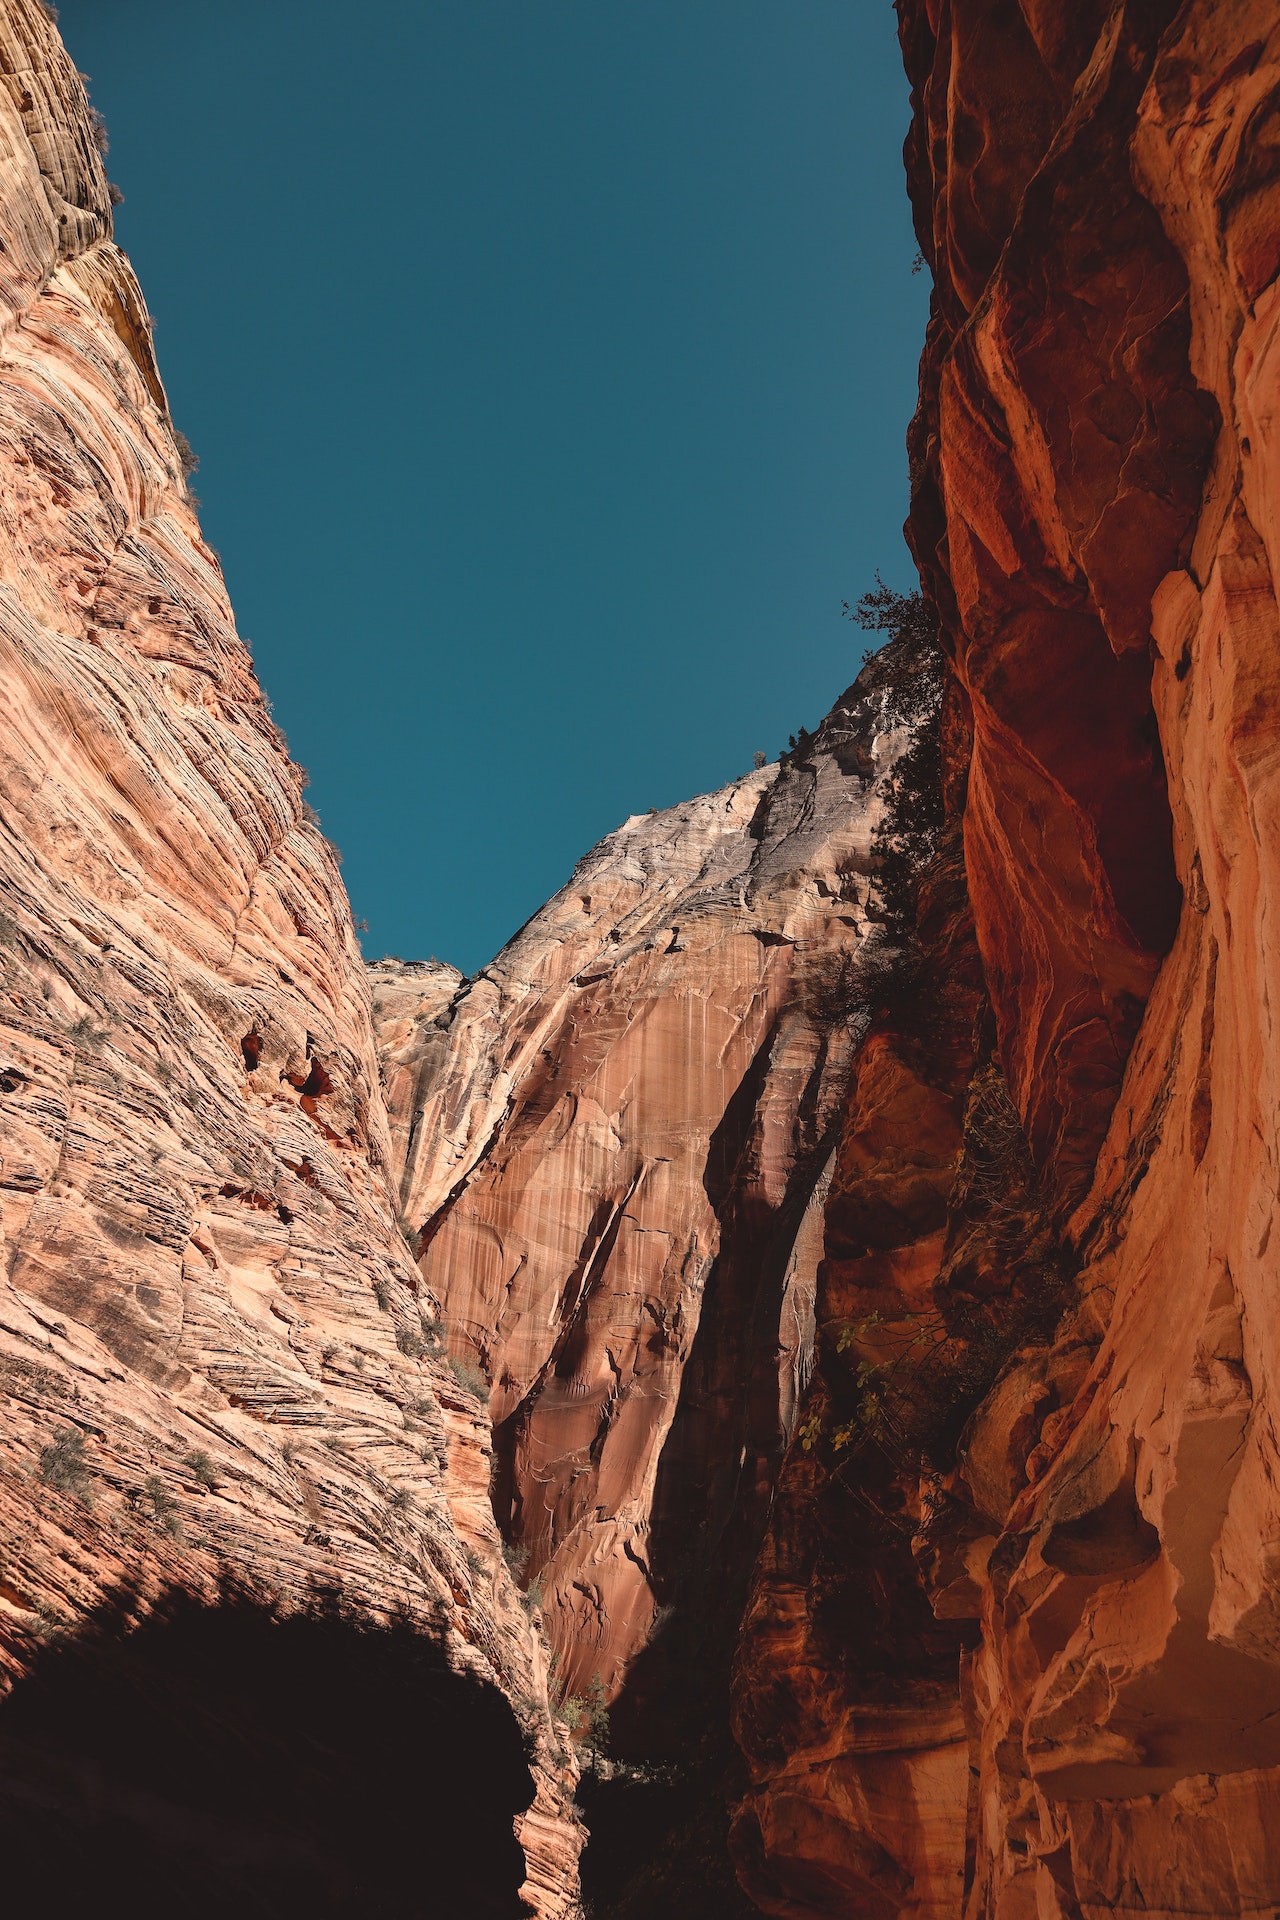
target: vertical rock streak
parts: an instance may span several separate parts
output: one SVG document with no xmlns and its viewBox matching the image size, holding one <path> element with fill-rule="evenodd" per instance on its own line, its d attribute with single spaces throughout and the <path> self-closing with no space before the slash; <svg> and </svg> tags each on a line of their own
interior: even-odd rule
<svg viewBox="0 0 1280 1920">
<path fill-rule="evenodd" d="M 525 1555 L 564 1688 L 580 1693 L 598 1680 L 612 1696 L 677 1594 L 707 1608 L 710 1586 L 745 1579 L 811 1350 L 812 1285 L 821 1242 L 811 1201 L 832 1151 L 857 1023 L 838 1008 L 844 969 L 868 930 L 870 840 L 880 809 L 874 776 L 897 748 L 874 689 L 859 682 L 825 721 L 806 760 L 746 776 L 721 792 L 627 822 L 582 861 L 571 881 L 471 983 L 443 970 L 383 963 L 371 975 L 405 1211 L 425 1285 L 444 1313 L 453 1352 L 484 1370 L 495 1431 L 495 1502 L 508 1540 Z"/>
</svg>

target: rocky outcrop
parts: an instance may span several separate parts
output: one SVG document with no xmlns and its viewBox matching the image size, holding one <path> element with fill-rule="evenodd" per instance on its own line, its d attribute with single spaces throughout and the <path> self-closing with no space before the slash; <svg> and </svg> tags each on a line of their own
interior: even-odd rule
<svg viewBox="0 0 1280 1920">
<path fill-rule="evenodd" d="M 898 1154 L 893 1116 L 923 1110 L 898 1061 L 910 1036 L 890 1012 L 862 1056 L 840 1159 L 858 1177 L 835 1190 L 819 1287 L 815 1446 L 788 1461 L 749 1611 L 735 1713 L 754 1774 L 738 1844 L 756 1896 L 770 1913 L 1257 1913 L 1280 1900 L 1277 1606 L 1272 1415 L 1276 1115 L 1270 886 L 1280 713 L 1274 417 L 1280 244 L 1280 34 L 1272 10 L 1240 0 L 1146 7 L 905 0 L 899 10 L 916 105 L 908 162 L 919 232 L 937 282 L 913 441 L 912 539 L 942 620 L 965 720 L 948 749 L 976 940 L 994 1019 L 989 1069 L 978 1042 L 966 1113 L 990 1070 L 1008 1086 L 1039 1170 L 988 1282 L 1007 1336 L 998 1377 L 951 1446 L 932 1440 L 913 1483 L 901 1448 L 882 1463 L 887 1517 L 914 1522 L 914 1557 L 948 1649 L 905 1587 L 904 1528 L 841 1540 L 829 1515 L 838 1455 L 840 1341 L 872 1301 L 952 1326 L 968 1123 L 935 1041 L 909 1055 L 928 1083 L 920 1160 L 937 1168 L 940 1205 L 918 1204 L 877 1240 L 865 1187 Z M 936 984 L 953 997 L 956 961 L 933 944 Z M 1038 1267 L 1048 1318 L 1037 1328 L 1027 1299 Z M 838 1605 L 861 1575 L 862 1615 Z M 852 1349 L 878 1361 L 864 1326 Z"/>
<path fill-rule="evenodd" d="M 851 984 L 868 921 L 870 838 L 880 809 L 874 779 L 896 745 L 871 682 L 855 686 L 799 754 L 680 807 L 630 819 L 586 857 L 568 884 L 472 982 L 443 969 L 383 963 L 371 972 L 406 1227 L 417 1243 L 423 1284 L 444 1315 L 451 1352 L 487 1382 L 495 1451 L 494 1502 L 504 1534 L 533 1592 L 567 1692 L 616 1695 L 634 1660 L 677 1605 L 710 1612 L 750 1565 L 811 1357 L 814 1274 L 820 1251 L 821 1212 L 855 1033 Z"/>
<path fill-rule="evenodd" d="M 141 293 L 111 234 L 110 200 L 83 87 L 40 0 L 0 4 L 0 1237 L 0 1386 L 6 1409 L 0 1452 L 0 1654 L 11 1680 L 111 1611 L 119 1623 L 232 1586 L 290 1614 L 333 1592 L 370 1623 L 402 1615 L 447 1646 L 453 1665 L 517 1702 L 537 1757 L 521 1816 L 532 1899 L 547 1916 L 570 1911 L 579 1834 L 564 1812 L 574 1770 L 546 1713 L 546 1661 L 502 1561 L 488 1500 L 489 1432 L 481 1407 L 435 1359 L 421 1284 L 397 1224 L 367 985 L 336 861 L 302 800 L 303 781 L 271 719 L 184 485 Z"/>
</svg>

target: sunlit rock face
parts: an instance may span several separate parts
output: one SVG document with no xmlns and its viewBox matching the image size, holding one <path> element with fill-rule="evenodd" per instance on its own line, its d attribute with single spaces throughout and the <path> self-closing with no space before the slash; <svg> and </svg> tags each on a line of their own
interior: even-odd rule
<svg viewBox="0 0 1280 1920">
<path fill-rule="evenodd" d="M 570 882 L 478 977 L 463 984 L 442 968 L 374 967 L 372 983 L 407 1229 L 417 1242 L 423 1283 L 442 1310 L 452 1351 L 484 1374 L 494 1426 L 494 1501 L 503 1529 L 539 1590 L 546 1631 L 568 1690 L 615 1692 L 677 1590 L 710 1585 L 750 1564 L 809 1363 L 822 1205 L 856 1030 L 848 999 L 868 921 L 870 839 L 879 811 L 875 777 L 893 750 L 876 693 L 859 683 L 824 722 L 811 751 L 672 810 L 631 818 L 586 856 Z"/>
<path fill-rule="evenodd" d="M 538 1751 L 536 1803 L 523 1822 L 533 1897 L 547 1916 L 570 1910 L 578 1833 L 562 1814 L 571 1771 L 545 1712 L 545 1661 L 502 1563 L 488 1500 L 488 1427 L 476 1402 L 423 1354 L 421 1284 L 397 1225 L 366 980 L 335 855 L 303 808 L 302 779 L 270 717 L 182 478 L 141 294 L 111 235 L 110 198 L 82 85 L 39 0 L 2 0 L 0 15 L 0 1285 L 0 1648 L 9 1675 L 125 1587 L 142 1613 L 161 1594 L 211 1595 L 229 1579 L 291 1607 L 333 1588 L 371 1618 L 399 1610 L 444 1639 L 452 1658 L 521 1703 Z"/>
<path fill-rule="evenodd" d="M 912 541 L 943 620 L 972 741 L 962 831 L 974 930 L 994 1014 L 994 1045 L 1076 1265 L 1072 1302 L 1056 1333 L 1024 1345 L 966 1429 L 954 1465 L 923 1501 L 915 1556 L 948 1650 L 905 1591 L 903 1549 L 810 1525 L 820 1456 L 788 1460 L 747 1618 L 735 1714 L 754 1779 L 738 1832 L 743 1868 L 764 1909 L 776 1914 L 1256 1914 L 1280 1903 L 1280 1602 L 1274 1417 L 1277 1272 L 1276 819 L 1280 795 L 1280 628 L 1277 613 L 1280 346 L 1280 29 L 1273 8 L 1241 0 L 1138 7 L 902 0 L 899 10 L 916 108 L 907 157 L 918 228 L 937 286 L 913 439 Z M 851 1312 L 850 1286 L 937 1301 L 948 1216 L 907 1220 L 872 1282 L 861 1181 L 888 1115 L 920 1108 L 881 1028 L 881 1116 L 869 1104 L 876 1061 L 863 1052 L 833 1192 L 817 1306 L 819 1329 Z M 947 1123 L 961 1144 L 954 1088 L 931 1133 L 941 1178 Z"/>
</svg>

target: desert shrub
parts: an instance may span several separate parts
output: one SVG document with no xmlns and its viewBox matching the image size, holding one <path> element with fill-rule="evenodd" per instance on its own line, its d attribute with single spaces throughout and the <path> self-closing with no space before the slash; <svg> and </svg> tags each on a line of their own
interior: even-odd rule
<svg viewBox="0 0 1280 1920">
<path fill-rule="evenodd" d="M 92 1505 L 90 1472 L 84 1453 L 84 1436 L 77 1428 L 62 1428 L 39 1455 L 39 1476 L 45 1484 L 60 1491 L 75 1495 L 85 1505 Z"/>
<path fill-rule="evenodd" d="M 511 1542 L 505 1542 L 503 1548 L 503 1556 L 505 1563 L 513 1578 L 518 1582 L 522 1579 L 529 1563 L 530 1553 L 528 1548 Z"/>
<path fill-rule="evenodd" d="M 601 1754 L 607 1749 L 610 1725 L 603 1682 L 598 1672 L 592 1677 L 585 1694 L 565 1696 L 556 1710 L 559 1718 L 573 1736 L 577 1745 L 593 1753 Z"/>
<path fill-rule="evenodd" d="M 203 1450 L 197 1449 L 189 1452 L 185 1457 L 185 1463 L 192 1476 L 198 1483 L 212 1490 L 218 1486 L 218 1475 L 214 1464 L 209 1454 Z"/>
<path fill-rule="evenodd" d="M 388 1496 L 388 1506 L 398 1514 L 404 1515 L 411 1511 L 413 1504 L 413 1497 L 410 1489 L 403 1487 L 395 1487 Z"/>
<path fill-rule="evenodd" d="M 488 1397 L 489 1385 L 484 1376 L 474 1364 L 462 1358 L 447 1354 L 441 1354 L 441 1359 L 450 1369 L 459 1385 L 467 1392 L 478 1397 Z"/>
<path fill-rule="evenodd" d="M 98 1051 L 106 1041 L 108 1037 L 106 1030 L 97 1027 L 90 1015 L 86 1013 L 72 1023 L 68 1030 L 69 1035 L 79 1048 L 88 1051 Z"/>
<path fill-rule="evenodd" d="M 168 1491 L 162 1478 L 152 1474 L 143 1483 L 142 1494 L 154 1518 L 170 1536 L 176 1539 L 182 1538 L 178 1503 Z"/>
<path fill-rule="evenodd" d="M 392 1303 L 392 1295 L 389 1282 L 385 1277 L 380 1276 L 373 1281 L 373 1292 L 377 1305 L 382 1312 L 387 1313 L 391 1311 Z"/>
<path fill-rule="evenodd" d="M 121 188 L 114 182 L 108 181 L 108 194 L 110 205 L 114 208 L 124 204 L 126 197 Z"/>
<path fill-rule="evenodd" d="M 184 482 L 189 482 L 199 468 L 200 458 L 194 451 L 186 435 L 174 426 L 171 430 L 175 448 L 178 454 L 181 471 Z"/>
</svg>

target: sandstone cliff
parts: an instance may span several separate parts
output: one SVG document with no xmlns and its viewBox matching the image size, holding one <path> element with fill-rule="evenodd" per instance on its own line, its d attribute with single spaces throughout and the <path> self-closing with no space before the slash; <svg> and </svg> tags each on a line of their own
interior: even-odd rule
<svg viewBox="0 0 1280 1920">
<path fill-rule="evenodd" d="M 519 1871 L 502 1853 L 518 1813 L 537 1910 L 563 1916 L 572 1906 L 578 1831 L 564 1812 L 574 1766 L 546 1712 L 546 1659 L 502 1562 L 488 1498 L 489 1432 L 480 1405 L 430 1353 L 430 1314 L 396 1219 L 365 975 L 334 853 L 307 817 L 302 779 L 269 715 L 184 484 L 141 293 L 112 235 L 109 196 L 83 86 L 39 0 L 0 3 L 0 1227 L 0 1386 L 6 1410 L 0 1452 L 0 1657 L 10 1681 L 75 1643 L 86 1620 L 146 1618 L 183 1596 L 254 1595 L 289 1614 L 335 1593 L 367 1623 L 403 1616 L 448 1648 L 453 1667 L 518 1702 L 537 1762 L 498 1820 L 498 1856 L 479 1865 L 475 1911 L 514 1912 Z M 36 1815 L 76 1822 L 77 1754 L 44 1756 L 53 1784 L 31 1803 L 31 1750 L 3 1739 L 3 1785 Z M 97 1779 L 122 1822 L 134 1819 L 130 1781 Z"/>
<path fill-rule="evenodd" d="M 735 1709 L 753 1780 L 736 1831 L 742 1870 L 772 1914 L 1255 1914 L 1280 1900 L 1275 1378 L 1275 947 L 1271 924 L 1278 725 L 1276 348 L 1280 293 L 1280 31 L 1273 8 L 1238 0 L 1092 6 L 905 0 L 899 10 L 916 111 L 907 157 L 918 230 L 937 282 L 913 439 L 912 539 L 955 667 L 948 775 L 968 892 L 924 930 L 940 1004 L 925 1040 L 891 1007 L 863 1051 L 837 1165 L 818 1300 L 817 1444 L 788 1460 L 747 1614 Z M 962 1431 L 919 1450 L 862 1450 L 861 1513 L 842 1502 L 839 1419 L 859 1405 L 847 1344 L 885 1378 L 869 1307 L 896 1325 L 937 1321 L 954 1343 L 964 1294 L 1005 1325 L 1001 1375 Z M 983 1087 L 1012 1095 L 1003 1165 L 1016 1167 L 1016 1205 L 985 1210 L 983 1259 L 959 1259 L 977 1160 L 966 1139 L 993 1139 Z M 921 1173 L 915 1204 L 892 1222 L 872 1205 L 885 1151 Z M 894 1118 L 929 1114 L 904 1151 Z M 969 910 L 982 972 L 965 959 Z"/>
<path fill-rule="evenodd" d="M 912 442 L 912 539 L 950 663 L 940 768 L 947 824 L 921 876 L 911 969 L 867 968 L 873 833 L 897 748 L 874 668 L 790 763 L 619 829 L 474 981 L 436 964 L 361 966 L 334 856 L 308 817 L 187 498 L 141 295 L 117 249 L 85 95 L 38 0 L 0 0 L 0 699 L 0 1228 L 3 1246 L 0 1651 L 15 1689 L 0 1714 L 0 1838 L 55 1828 L 68 1795 L 154 1837 L 157 1781 L 110 1782 L 110 1742 L 60 1749 L 48 1731 L 158 1671 L 212 1660 L 206 1616 L 373 1701 L 425 1674 L 424 1720 L 484 1727 L 496 1873 L 468 1889 L 469 1912 L 515 1912 L 501 1838 L 517 1815 L 533 1902 L 568 1915 L 579 1833 L 565 1813 L 576 1767 L 546 1693 L 610 1699 L 620 1751 L 665 1764 L 706 1736 L 713 1795 L 733 1794 L 732 1858 L 755 1907 L 774 1916 L 1256 1914 L 1280 1907 L 1280 1465 L 1272 1410 L 1280 1143 L 1273 1034 L 1280 458 L 1280 27 L 1259 0 L 899 0 L 915 105 L 908 178 L 936 289 Z M 263 1839 L 239 1804 L 216 1830 L 232 1863 Z M 654 1880 L 627 1916 L 676 1911 Z M 299 1812 L 303 1873 L 328 1857 Z M 74 1664 L 126 1643 L 135 1669 Z"/>
<path fill-rule="evenodd" d="M 711 1611 L 724 1579 L 749 1565 L 811 1362 L 814 1276 L 821 1245 L 821 1212 L 856 1029 L 848 999 L 858 948 L 867 935 L 871 835 L 879 812 L 876 777 L 896 745 L 872 676 L 849 691 L 802 754 L 672 810 L 630 819 L 583 860 L 569 883 L 472 982 L 435 967 L 376 966 L 373 990 L 406 1228 L 453 1354 L 484 1377 L 494 1429 L 494 1503 L 504 1535 L 535 1594 L 562 1688 L 579 1696 L 598 1685 L 610 1698 L 677 1598 Z"/>
</svg>

